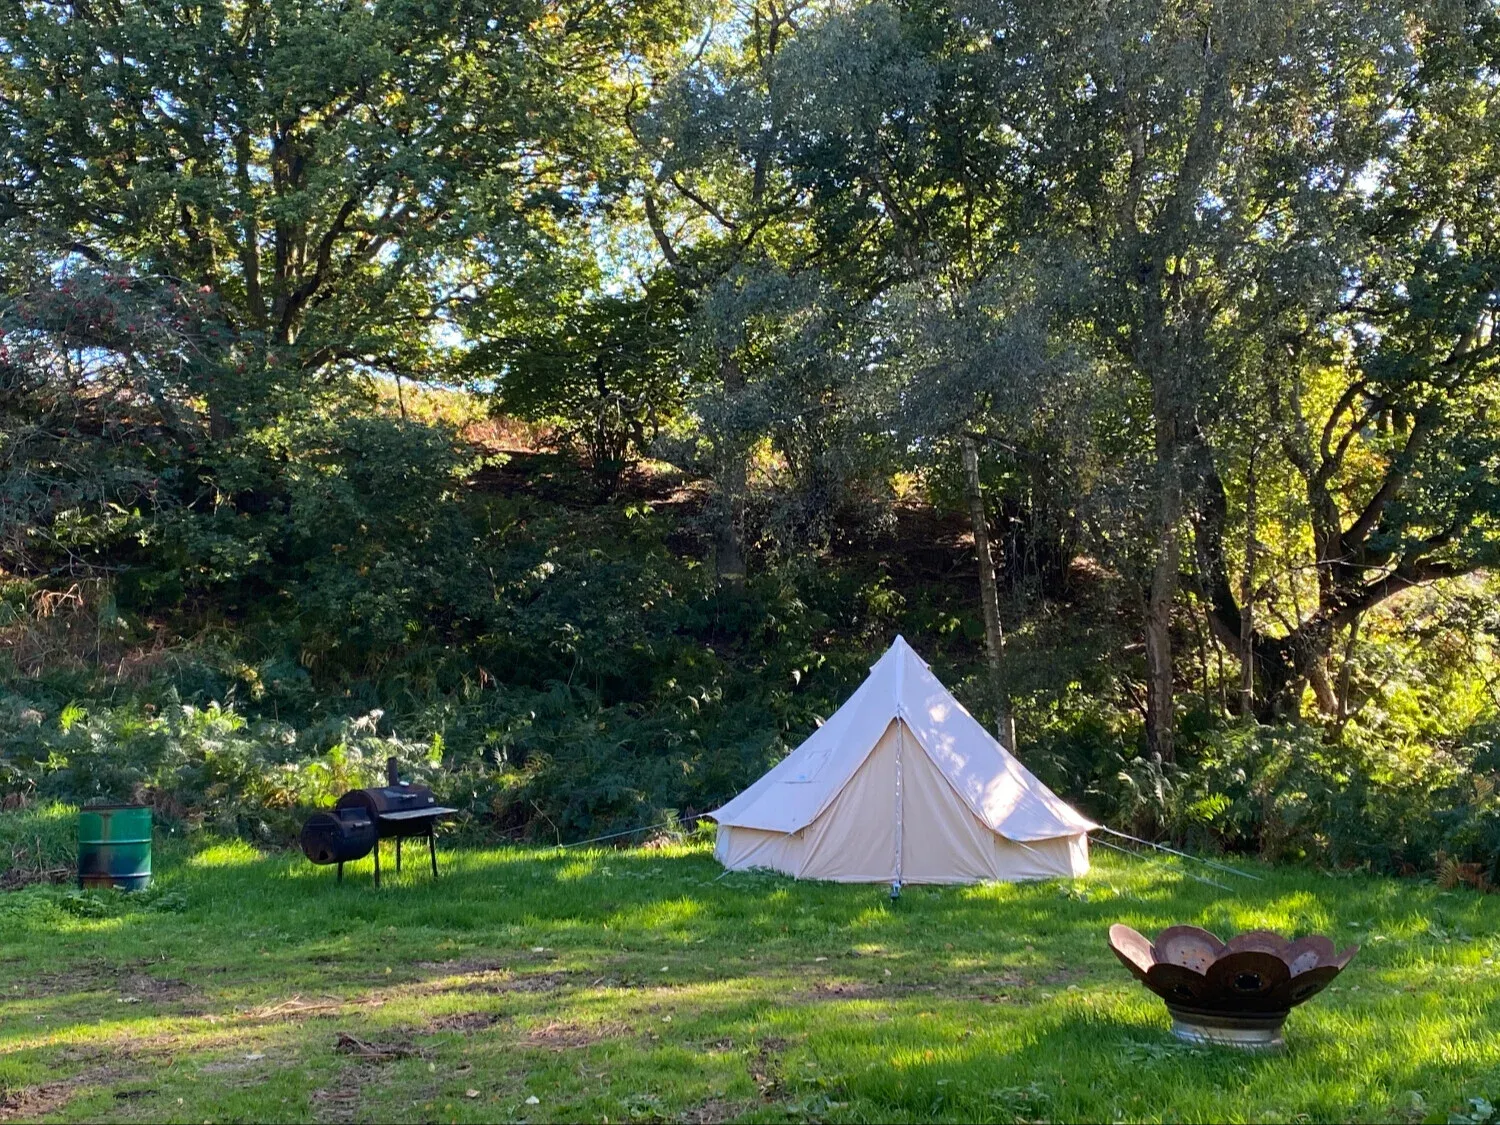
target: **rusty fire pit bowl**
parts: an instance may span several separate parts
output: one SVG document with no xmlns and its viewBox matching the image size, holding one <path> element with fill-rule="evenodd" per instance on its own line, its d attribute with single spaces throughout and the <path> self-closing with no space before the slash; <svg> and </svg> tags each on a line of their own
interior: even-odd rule
<svg viewBox="0 0 1500 1125">
<path fill-rule="evenodd" d="M 1173 1019 L 1173 1033 L 1183 1041 L 1231 1046 L 1247 1050 L 1273 1050 L 1284 1046 L 1281 1030 L 1291 1008 L 1320 993 L 1343 969 L 1360 949 L 1356 944 L 1338 954 L 1329 938 L 1315 935 L 1292 940 L 1268 931 L 1246 932 L 1225 943 L 1212 933 L 1194 926 L 1172 926 L 1162 931 L 1153 943 L 1129 926 L 1114 924 L 1109 931 L 1110 946 L 1123 965 L 1150 990 L 1163 999 Z"/>
</svg>

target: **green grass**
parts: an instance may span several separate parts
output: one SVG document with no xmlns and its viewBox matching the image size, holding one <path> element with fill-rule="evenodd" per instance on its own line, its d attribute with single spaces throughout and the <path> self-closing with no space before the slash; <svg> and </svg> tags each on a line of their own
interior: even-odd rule
<svg viewBox="0 0 1500 1125">
<path fill-rule="evenodd" d="M 892 906 L 882 888 L 802 884 L 771 876 L 722 874 L 703 846 L 630 851 L 448 850 L 436 886 L 417 862 L 377 893 L 363 864 L 341 885 L 294 854 L 263 855 L 240 843 L 160 844 L 156 889 L 136 897 L 35 886 L 0 897 L 0 1117 L 70 1120 L 536 1120 L 1443 1121 L 1471 1098 L 1500 1096 L 1500 898 L 1399 880 L 1259 869 L 1263 882 L 1235 880 L 1232 894 L 1185 879 L 1172 868 L 1097 852 L 1095 873 L 1074 882 L 909 890 Z M 1105 931 L 1117 919 L 1147 932 L 1184 920 L 1225 932 L 1264 927 L 1362 942 L 1365 949 L 1335 987 L 1291 1015 L 1286 1053 L 1264 1058 L 1177 1045 L 1162 1006 L 1131 980 L 1106 948 Z"/>
</svg>

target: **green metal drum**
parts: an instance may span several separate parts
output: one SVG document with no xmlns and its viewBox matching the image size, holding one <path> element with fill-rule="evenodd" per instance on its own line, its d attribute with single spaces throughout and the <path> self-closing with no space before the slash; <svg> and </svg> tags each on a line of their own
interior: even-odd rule
<svg viewBox="0 0 1500 1125">
<path fill-rule="evenodd" d="M 124 890 L 136 890 L 146 888 L 151 882 L 152 816 L 150 807 L 142 805 L 89 805 L 80 810 L 78 826 L 78 886 L 83 887 L 112 887 Z"/>
</svg>

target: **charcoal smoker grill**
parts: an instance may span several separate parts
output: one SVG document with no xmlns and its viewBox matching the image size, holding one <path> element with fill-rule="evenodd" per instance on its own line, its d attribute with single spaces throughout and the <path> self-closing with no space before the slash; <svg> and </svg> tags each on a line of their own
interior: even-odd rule
<svg viewBox="0 0 1500 1125">
<path fill-rule="evenodd" d="M 401 872 L 403 838 L 426 837 L 433 877 L 438 875 L 434 831 L 437 822 L 457 812 L 454 808 L 438 805 L 430 788 L 399 781 L 399 761 L 393 756 L 387 760 L 387 786 L 352 790 L 340 797 L 333 809 L 315 814 L 304 824 L 300 838 L 301 849 L 313 863 L 323 865 L 336 864 L 339 882 L 343 877 L 343 865 L 375 852 L 374 886 L 381 886 L 380 840 L 391 838 L 396 842 L 396 872 Z"/>
</svg>

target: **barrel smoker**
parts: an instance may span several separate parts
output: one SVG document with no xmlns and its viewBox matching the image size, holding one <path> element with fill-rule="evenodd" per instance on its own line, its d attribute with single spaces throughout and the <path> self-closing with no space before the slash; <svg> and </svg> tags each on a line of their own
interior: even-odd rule
<svg viewBox="0 0 1500 1125">
<path fill-rule="evenodd" d="M 438 876 L 435 842 L 435 825 L 458 810 L 438 804 L 430 788 L 399 780 L 399 761 L 393 756 L 387 760 L 387 785 L 349 791 L 339 798 L 333 809 L 316 813 L 305 822 L 300 835 L 301 848 L 312 863 L 323 865 L 336 864 L 341 882 L 344 864 L 374 853 L 374 885 L 379 887 L 381 876 L 380 841 L 389 838 L 395 839 L 396 871 L 401 872 L 403 839 L 412 837 L 427 838 L 432 874 Z"/>
</svg>

